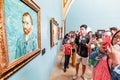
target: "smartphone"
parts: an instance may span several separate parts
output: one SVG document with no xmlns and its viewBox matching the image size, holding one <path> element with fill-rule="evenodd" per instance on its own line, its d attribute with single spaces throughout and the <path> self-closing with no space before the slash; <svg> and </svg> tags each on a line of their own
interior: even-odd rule
<svg viewBox="0 0 120 80">
<path fill-rule="evenodd" d="M 111 41 L 111 37 L 110 36 L 106 36 L 103 40 L 103 45 L 106 47 L 110 45 Z"/>
<path fill-rule="evenodd" d="M 92 34 L 92 38 L 95 38 L 95 36 L 96 35 Z"/>
</svg>

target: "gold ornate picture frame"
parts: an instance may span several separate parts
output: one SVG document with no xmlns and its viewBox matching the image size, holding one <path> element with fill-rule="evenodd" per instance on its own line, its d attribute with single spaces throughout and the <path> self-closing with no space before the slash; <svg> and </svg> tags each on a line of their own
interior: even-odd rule
<svg viewBox="0 0 120 80">
<path fill-rule="evenodd" d="M 62 27 L 58 27 L 58 40 L 61 40 L 62 38 Z"/>
<path fill-rule="evenodd" d="M 41 41 L 40 18 L 40 9 L 38 5 L 33 2 L 35 1 L 31 0 L 0 0 L 0 80 L 3 80 L 7 78 L 21 68 L 26 64 L 33 59 L 38 55 L 40 54 L 41 48 Z M 27 14 L 31 15 L 30 20 L 31 18 L 31 22 L 28 18 L 27 20 L 33 24 L 32 28 L 30 29 L 34 30 L 30 33 L 33 34 L 32 32 L 36 32 L 33 37 L 32 36 L 30 39 L 31 41 L 29 42 L 27 43 L 25 44 L 30 46 L 25 49 L 25 50 L 27 50 L 25 54 L 20 56 L 16 58 L 13 58 L 16 56 L 17 52 L 16 52 L 18 47 L 16 46 L 17 42 L 21 36 L 21 35 L 25 33 L 25 29 L 21 26 L 23 26 L 25 22 L 23 19 L 23 15 L 27 16 L 25 15 Z M 19 51 L 24 51 L 19 47 L 23 47 L 25 48 L 25 46 L 18 44 L 19 46 L 18 52 Z M 31 44 L 30 42 L 33 44 L 36 43 L 34 50 L 30 44 Z M 29 39 L 29 38 L 26 38 L 26 39 L 26 43 Z M 19 43 L 22 42 L 22 38 L 21 41 Z M 34 37 L 34 41 L 33 39 Z M 26 33 L 27 35 L 27 32 Z"/>
<path fill-rule="evenodd" d="M 50 38 L 51 42 L 50 40 L 51 44 L 51 48 L 52 47 L 56 44 L 57 44 L 58 40 L 58 27 L 59 25 L 57 21 L 53 18 L 50 20 L 50 34 L 51 40 Z"/>
</svg>

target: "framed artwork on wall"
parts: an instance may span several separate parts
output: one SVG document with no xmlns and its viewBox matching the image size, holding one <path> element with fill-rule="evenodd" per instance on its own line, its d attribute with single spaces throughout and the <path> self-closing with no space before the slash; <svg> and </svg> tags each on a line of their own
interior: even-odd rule
<svg viewBox="0 0 120 80">
<path fill-rule="evenodd" d="M 59 27 L 58 30 L 58 39 L 61 40 L 62 38 L 62 27 Z"/>
<path fill-rule="evenodd" d="M 52 47 L 56 44 L 57 44 L 58 40 L 58 28 L 59 24 L 57 22 L 53 17 L 50 21 L 50 36 L 51 40 L 50 38 L 51 42 L 50 40 L 51 44 L 51 48 Z"/>
<path fill-rule="evenodd" d="M 60 30 L 61 34 L 61 38 L 62 40 L 63 32 L 63 27 L 61 27 L 61 32 Z"/>
<path fill-rule="evenodd" d="M 104 35 L 102 34 L 106 31 L 103 29 L 98 29 L 97 32 L 99 35 Z"/>
<path fill-rule="evenodd" d="M 27 63 L 37 56 L 40 53 L 41 49 L 41 42 L 40 25 L 40 9 L 38 5 L 33 2 L 35 1 L 31 0 L 1 0 L 0 3 L 0 57 L 0 79 L 5 79 L 11 75 L 26 64 Z"/>
<path fill-rule="evenodd" d="M 58 25 L 58 40 L 60 40 L 60 27 Z"/>
</svg>

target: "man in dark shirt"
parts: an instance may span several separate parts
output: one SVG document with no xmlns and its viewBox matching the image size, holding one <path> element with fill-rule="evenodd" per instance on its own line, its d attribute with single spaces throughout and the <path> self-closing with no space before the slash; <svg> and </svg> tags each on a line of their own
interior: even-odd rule
<svg viewBox="0 0 120 80">
<path fill-rule="evenodd" d="M 78 75 L 78 73 L 80 61 L 82 62 L 82 73 L 81 78 L 84 80 L 85 79 L 84 75 L 86 68 L 86 66 L 88 62 L 88 49 L 89 37 L 87 35 L 87 25 L 81 25 L 80 28 L 80 32 L 78 36 L 76 37 L 75 42 L 77 46 L 76 45 L 77 49 L 76 59 L 77 57 L 76 61 L 77 59 L 76 64 L 76 73 L 73 77 L 73 79 L 76 79 Z"/>
</svg>

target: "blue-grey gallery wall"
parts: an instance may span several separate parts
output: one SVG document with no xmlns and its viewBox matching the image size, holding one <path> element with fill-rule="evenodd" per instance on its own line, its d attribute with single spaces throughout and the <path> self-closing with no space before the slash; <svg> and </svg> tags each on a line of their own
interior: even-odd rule
<svg viewBox="0 0 120 80">
<path fill-rule="evenodd" d="M 120 4 L 119 6 L 120 0 L 89 0 L 91 1 L 85 0 L 74 0 L 74 1 L 69 10 L 66 20 L 66 25 L 67 27 L 66 32 L 69 32 L 71 30 L 79 30 L 79 26 L 82 24 L 87 24 L 90 28 L 91 26 L 91 30 L 95 32 L 98 29 L 109 29 L 109 27 L 115 26 L 120 27 L 120 14 L 119 16 L 120 10 Z"/>
<path fill-rule="evenodd" d="M 41 54 L 39 55 L 27 64 L 22 68 L 15 73 L 6 80 L 49 80 L 49 77 L 53 68 L 54 68 L 55 60 L 56 62 L 57 55 L 59 51 L 61 46 L 61 42 L 63 41 L 59 40 L 58 42 L 59 43 L 52 47 L 50 45 L 50 20 L 53 16 L 57 22 L 58 22 L 60 27 L 62 26 L 62 7 L 61 3 L 62 5 L 62 0 L 34 0 L 40 8 L 41 12 L 41 17 L 40 15 L 41 19 L 41 46 L 42 50 L 44 47 L 46 50 L 45 54 L 43 55 Z"/>
</svg>

